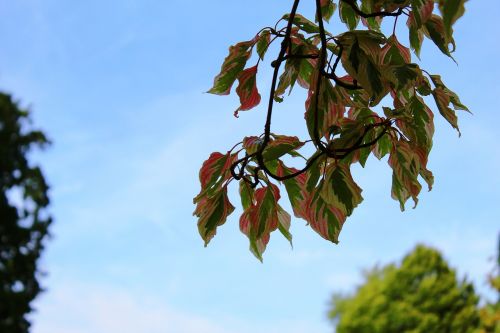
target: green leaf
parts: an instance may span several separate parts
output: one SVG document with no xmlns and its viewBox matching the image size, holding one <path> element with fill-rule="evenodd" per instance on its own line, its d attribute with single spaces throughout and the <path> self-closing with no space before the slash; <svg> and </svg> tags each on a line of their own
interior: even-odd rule
<svg viewBox="0 0 500 333">
<path fill-rule="evenodd" d="M 414 52 L 420 60 L 420 56 L 421 46 L 423 42 L 424 36 L 423 30 L 415 28 L 414 26 L 410 26 L 409 29 L 409 35 L 410 45 Z"/>
<path fill-rule="evenodd" d="M 351 30 L 355 30 L 359 22 L 360 18 L 354 11 L 351 6 L 344 1 L 339 1 L 339 15 L 342 22 L 346 24 L 350 31 Z"/>
<path fill-rule="evenodd" d="M 305 144 L 299 140 L 296 136 L 273 135 L 273 140 L 270 141 L 266 147 L 263 153 L 264 160 L 274 160 L 279 158 L 282 156 L 302 147 Z"/>
<path fill-rule="evenodd" d="M 257 50 L 257 54 L 258 54 L 261 60 L 264 60 L 264 56 L 268 49 L 271 39 L 270 31 L 268 30 L 263 30 L 260 35 L 256 46 Z"/>
<path fill-rule="evenodd" d="M 278 220 L 279 224 L 278 223 L 278 228 L 281 234 L 289 241 L 291 245 L 293 249 L 292 237 L 291 233 L 289 231 L 291 223 L 291 217 L 279 204 L 277 207 Z"/>
<path fill-rule="evenodd" d="M 306 188 L 306 184 L 309 177 L 307 172 L 301 174 L 297 176 L 283 181 L 290 202 L 295 216 L 301 218 L 306 218 L 306 214 L 307 200 L 309 196 L 308 192 Z M 278 166 L 277 174 L 280 176 L 285 176 L 297 172 L 298 170 L 294 168 L 289 168 L 284 165 L 280 160 Z"/>
<path fill-rule="evenodd" d="M 402 65 L 394 65 L 386 66 L 383 72 L 384 78 L 388 80 L 394 88 L 398 91 L 403 91 L 409 88 L 413 88 L 416 84 L 417 80 L 423 75 L 418 65 L 414 64 L 404 64 Z"/>
<path fill-rule="evenodd" d="M 317 25 L 303 16 L 299 14 L 295 14 L 294 20 L 293 23 L 295 25 L 301 30 L 307 33 L 319 33 L 319 29 Z M 283 19 L 287 21 L 288 21 L 290 16 L 289 14 L 285 14 L 282 18 Z"/>
<path fill-rule="evenodd" d="M 351 215 L 354 209 L 363 199 L 361 195 L 362 190 L 354 181 L 351 174 L 349 165 L 340 162 L 338 165 L 333 165 L 328 168 L 326 172 L 325 184 L 322 189 L 321 194 L 325 202 L 340 209 L 347 216 Z"/>
<path fill-rule="evenodd" d="M 391 151 L 393 145 L 389 135 L 388 134 L 384 134 L 376 143 L 373 147 L 372 150 L 374 154 L 379 160 L 381 159 Z"/>
<path fill-rule="evenodd" d="M 258 40 L 258 35 L 255 38 L 249 41 L 241 42 L 229 48 L 229 54 L 224 61 L 219 74 L 215 78 L 213 87 L 207 92 L 210 93 L 220 95 L 225 95 L 229 94 L 232 86 L 235 81 L 244 68 L 251 54 L 251 49 Z"/>
<path fill-rule="evenodd" d="M 440 1 L 439 6 L 440 10 L 442 14 L 445 32 L 449 41 L 452 39 L 453 30 L 452 27 L 455 22 L 464 14 L 465 10 L 464 4 L 466 0 L 451 0 L 453 1 L 447 0 L 449 1 Z"/>
</svg>

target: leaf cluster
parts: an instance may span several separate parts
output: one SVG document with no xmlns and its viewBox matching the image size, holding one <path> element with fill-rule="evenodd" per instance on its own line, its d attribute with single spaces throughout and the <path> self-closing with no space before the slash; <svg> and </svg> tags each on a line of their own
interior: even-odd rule
<svg viewBox="0 0 500 333">
<path fill-rule="evenodd" d="M 426 103 L 432 95 L 439 113 L 458 131 L 456 110 L 467 110 L 457 95 L 446 86 L 439 75 L 430 74 L 413 61 L 410 48 L 401 43 L 395 32 L 398 21 L 405 18 L 411 49 L 418 58 L 425 37 L 433 42 L 441 52 L 450 57 L 454 50 L 453 25 L 464 12 L 464 0 L 316 0 L 316 15 L 313 21 L 297 13 L 300 0 L 294 0 L 290 13 L 284 15 L 274 27 L 265 27 L 251 39 L 231 46 L 209 93 L 226 96 L 237 82 L 236 92 L 241 102 L 234 114 L 259 106 L 261 98 L 257 83 L 257 75 L 271 44 L 281 40 L 278 56 L 270 63 L 273 73 L 263 134 L 247 137 L 225 154 L 213 153 L 200 169 L 201 192 L 194 199 L 200 234 L 207 244 L 234 209 L 227 196 L 228 184 L 238 180 L 244 212 L 240 219 L 240 230 L 249 237 L 251 251 L 260 259 L 272 232 L 278 230 L 290 241 L 290 217 L 277 202 L 281 197 L 279 183 L 284 186 L 295 216 L 303 219 L 323 238 L 336 243 L 343 224 L 362 200 L 361 189 L 352 177 L 351 168 L 356 162 L 364 167 L 370 154 L 381 160 L 388 154 L 388 162 L 393 171 L 392 197 L 398 201 L 402 210 L 410 197 L 417 204 L 422 179 L 431 190 L 434 178 L 427 165 L 434 132 L 434 113 Z M 297 86 L 307 91 L 304 116 L 309 138 L 303 141 L 295 136 L 274 134 L 271 129 L 272 115 L 275 104 L 281 102 Z M 336 12 L 340 23 L 346 25 L 347 31 L 334 35 L 326 30 L 325 25 L 332 24 Z M 298 170 L 286 164 L 292 158 L 304 159 L 304 167 Z M 393 23 L 392 33 L 386 34 L 381 27 L 384 20 Z M 313 145 L 313 155 L 304 158 L 301 149 L 307 145 Z M 256 64 L 248 64 L 254 51 L 257 56 Z"/>
</svg>

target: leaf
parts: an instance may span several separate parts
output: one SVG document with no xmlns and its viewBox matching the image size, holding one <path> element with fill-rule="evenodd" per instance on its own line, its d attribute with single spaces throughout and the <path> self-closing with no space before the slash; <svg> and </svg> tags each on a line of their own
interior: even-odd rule
<svg viewBox="0 0 500 333">
<path fill-rule="evenodd" d="M 250 250 L 258 259 L 262 261 L 262 253 L 264 252 L 270 237 L 270 233 L 278 228 L 280 223 L 278 215 L 279 206 L 277 203 L 280 197 L 278 188 L 274 185 L 270 184 L 270 186 L 257 189 L 254 193 L 252 204 L 245 209 L 240 219 L 240 230 L 250 239 Z"/>
<path fill-rule="evenodd" d="M 309 20 L 303 16 L 299 14 L 295 14 L 294 20 L 293 23 L 295 25 L 301 30 L 307 33 L 319 33 L 319 29 L 317 25 Z M 290 16 L 289 14 L 286 14 L 281 18 L 287 21 L 289 20 Z"/>
<path fill-rule="evenodd" d="M 238 77 L 239 84 L 236 91 L 240 99 L 241 106 L 234 112 L 235 117 L 238 117 L 238 111 L 246 111 L 251 109 L 259 104 L 261 100 L 261 96 L 258 91 L 256 84 L 257 66 L 253 66 L 241 72 Z"/>
<path fill-rule="evenodd" d="M 266 147 L 263 153 L 264 160 L 274 160 L 279 158 L 284 155 L 289 153 L 303 146 L 305 144 L 299 140 L 296 136 L 274 135 L 273 134 L 273 138 Z"/>
<path fill-rule="evenodd" d="M 311 194 L 311 202 L 308 208 L 307 220 L 313 230 L 317 232 L 321 237 L 334 243 L 338 243 L 338 237 L 346 217 L 339 207 L 332 205 L 325 201 L 323 197 L 320 195 L 321 189 L 324 185 L 323 179 L 315 190 Z"/>
<path fill-rule="evenodd" d="M 247 154 L 250 155 L 255 153 L 259 150 L 263 140 L 260 138 L 256 136 L 252 136 L 248 137 L 243 138 L 243 148 L 245 149 Z"/>
<path fill-rule="evenodd" d="M 408 142 L 403 140 L 393 140 L 393 147 L 389 159 L 389 165 L 393 168 L 392 187 L 392 197 L 400 202 L 400 207 L 402 211 L 404 211 L 406 202 L 411 196 L 416 206 L 418 202 L 418 195 L 421 190 L 421 185 L 417 179 L 421 169 L 420 159 L 418 157 L 412 150 Z"/>
<path fill-rule="evenodd" d="M 464 14 L 465 10 L 464 4 L 466 0 L 457 0 L 449 1 L 451 0 L 445 1 L 441 0 L 439 3 L 439 8 L 442 14 L 444 27 L 448 40 L 452 39 L 453 30 L 452 27 L 455 22 Z"/>
<path fill-rule="evenodd" d="M 289 95 L 297 81 L 300 86 L 306 89 L 309 89 L 312 78 L 312 74 L 315 69 L 317 63 L 317 59 L 305 58 L 302 59 L 298 58 L 289 58 L 285 63 L 285 68 L 283 72 L 280 76 L 278 85 L 275 92 L 275 100 L 281 97 L 289 87 Z M 292 40 L 292 54 L 319 54 L 318 48 L 305 39 L 301 34 L 294 34 Z"/>
<path fill-rule="evenodd" d="M 279 204 L 277 207 L 278 219 L 279 225 L 278 223 L 278 228 L 282 235 L 289 241 L 293 249 L 292 237 L 291 233 L 289 231 L 291 223 L 291 218 L 290 214 L 285 211 Z"/>
<path fill-rule="evenodd" d="M 271 41 L 271 37 L 270 32 L 269 30 L 263 30 L 260 35 L 256 46 L 257 50 L 257 54 L 258 54 L 261 60 L 264 60 L 264 56 L 268 49 Z"/>
<path fill-rule="evenodd" d="M 359 17 L 354 11 L 351 6 L 344 1 L 339 1 L 339 15 L 342 22 L 345 23 L 349 30 L 353 30 L 356 29 L 360 19 Z"/>
<path fill-rule="evenodd" d="M 305 105 L 306 109 L 305 116 L 307 127 L 311 138 L 327 136 L 332 125 L 337 125 L 340 119 L 342 119 L 345 112 L 345 107 L 339 102 L 333 86 L 330 80 L 323 76 L 320 77 L 321 82 L 318 97 L 315 89 L 316 85 L 317 75 L 311 80 L 311 85 Z M 318 103 L 316 105 L 316 98 L 318 99 Z M 316 117 L 317 119 L 317 127 L 316 124 Z M 315 134 L 315 128 L 317 131 Z"/>
<path fill-rule="evenodd" d="M 409 88 L 415 87 L 417 81 L 422 75 L 420 68 L 415 64 L 405 64 L 401 65 L 394 65 L 386 66 L 384 72 L 383 70 L 384 77 L 387 81 L 391 82 L 391 86 L 395 88 L 398 91 L 403 91 Z"/>
<path fill-rule="evenodd" d="M 300 218 L 307 219 L 307 214 L 306 212 L 308 205 L 309 192 L 306 187 L 307 180 L 310 178 L 310 174 L 308 171 L 297 176 L 283 181 L 290 202 L 295 216 Z M 294 168 L 289 168 L 284 165 L 280 160 L 278 163 L 277 175 L 281 176 L 285 176 L 297 172 L 298 170 Z"/>
<path fill-rule="evenodd" d="M 436 45 L 440 49 L 442 53 L 448 56 L 454 60 L 454 59 L 451 55 L 449 47 L 451 43 L 454 47 L 454 40 L 445 33 L 443 20 L 437 15 L 433 14 L 425 23 L 424 34 L 428 36 Z"/>
<path fill-rule="evenodd" d="M 381 57 L 384 64 L 398 65 L 402 65 L 407 64 L 411 62 L 411 57 L 410 50 L 401 44 L 400 44 L 395 35 L 392 35 L 387 41 L 387 42 L 382 49 L 381 53 Z"/>
<path fill-rule="evenodd" d="M 450 102 L 452 104 L 455 110 L 462 110 L 470 112 L 466 106 L 462 104 L 458 96 L 453 92 L 446 87 L 442 81 L 440 75 L 430 75 L 431 79 L 435 86 L 435 88 L 432 92 L 432 94 L 438 107 L 440 114 L 457 130 L 460 136 L 460 131 L 458 125 L 458 119 L 456 115 L 456 112 L 449 107 Z"/>
<path fill-rule="evenodd" d="M 322 189 L 321 194 L 325 202 L 340 209 L 346 216 L 350 216 L 355 208 L 363 199 L 361 195 L 362 190 L 354 181 L 351 174 L 349 165 L 342 163 L 335 165 L 333 165 L 327 169 L 326 174 L 325 183 Z"/>
<path fill-rule="evenodd" d="M 370 96 L 370 105 L 373 106 L 378 104 L 383 97 L 387 94 L 387 89 L 384 85 L 381 78 L 380 65 L 379 67 L 382 51 L 380 44 L 387 42 L 383 34 L 373 31 L 351 31 L 339 35 L 339 41 L 344 47 L 344 52 L 341 60 L 344 67 L 348 74 L 358 81 Z"/>
<path fill-rule="evenodd" d="M 411 19 L 416 29 L 420 29 L 426 22 L 431 16 L 434 8 L 434 0 L 411 0 L 411 4 L 412 10 L 410 13 L 409 19 Z"/>
<path fill-rule="evenodd" d="M 215 236 L 217 227 L 224 224 L 228 216 L 234 211 L 234 207 L 229 201 L 227 194 L 227 186 L 224 186 L 213 195 L 209 197 L 207 196 L 200 199 L 193 214 L 198 217 L 198 230 L 207 247 L 210 240 Z"/>
<path fill-rule="evenodd" d="M 241 42 L 234 45 L 229 48 L 229 54 L 224 61 L 219 74 L 215 78 L 213 87 L 207 92 L 210 93 L 220 95 L 229 95 L 232 86 L 238 76 L 243 70 L 251 54 L 251 49 L 259 39 L 257 35 L 255 38 L 249 41 Z"/>
<path fill-rule="evenodd" d="M 416 146 L 420 147 L 428 154 L 432 148 L 433 142 L 432 143 L 434 132 L 434 116 L 431 110 L 427 106 L 422 99 L 414 95 L 407 104 L 406 107 L 411 115 L 412 122 L 410 124 L 412 131 L 405 131 L 405 134 L 410 137 Z"/>
<path fill-rule="evenodd" d="M 229 179 L 230 175 L 229 170 L 231 165 L 237 158 L 237 154 L 223 154 L 219 152 L 213 152 L 203 164 L 199 173 L 199 178 L 201 185 L 201 191 L 194 200 L 194 204 L 202 197 L 206 195 L 210 195 L 215 189 L 219 188 L 222 182 Z"/>
<path fill-rule="evenodd" d="M 376 143 L 373 147 L 372 149 L 373 153 L 379 160 L 381 159 L 391 151 L 392 147 L 392 142 L 388 134 L 384 134 L 383 136 L 379 138 Z"/>
<path fill-rule="evenodd" d="M 321 7 L 322 17 L 325 21 L 329 22 L 330 19 L 335 11 L 337 7 L 336 3 L 333 2 L 333 0 L 321 0 L 320 3 Z M 316 14 L 316 22 L 318 22 L 318 18 Z"/>
<path fill-rule="evenodd" d="M 421 46 L 423 42 L 424 34 L 422 30 L 420 29 L 415 28 L 414 26 L 410 25 L 409 28 L 409 35 L 410 45 L 411 47 L 414 51 L 418 58 L 420 58 L 420 56 Z"/>
</svg>

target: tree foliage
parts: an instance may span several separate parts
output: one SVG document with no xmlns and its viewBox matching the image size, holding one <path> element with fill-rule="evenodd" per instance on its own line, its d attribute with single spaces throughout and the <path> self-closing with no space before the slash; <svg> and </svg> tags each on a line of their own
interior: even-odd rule
<svg viewBox="0 0 500 333">
<path fill-rule="evenodd" d="M 311 20 L 297 13 L 300 0 L 294 0 L 290 13 L 286 14 L 272 27 L 264 27 L 251 39 L 231 46 L 209 93 L 227 96 L 235 83 L 240 102 L 234 116 L 260 105 L 261 96 L 257 83 L 257 76 L 271 44 L 281 41 L 278 56 L 270 63 L 273 73 L 263 134 L 246 137 L 226 153 L 215 152 L 204 162 L 200 172 L 201 191 L 194 199 L 200 235 L 207 244 L 234 209 L 226 192 L 230 183 L 237 180 L 244 212 L 240 218 L 240 229 L 250 239 L 250 249 L 260 261 L 272 232 L 278 230 L 291 241 L 289 230 L 291 217 L 280 205 L 281 192 L 276 183 L 283 184 L 295 216 L 304 219 L 321 237 L 336 243 L 345 220 L 363 200 L 361 189 L 352 177 L 351 166 L 358 162 L 363 168 L 370 154 L 380 159 L 388 155 L 388 162 L 393 171 L 391 195 L 399 202 L 402 211 L 410 198 L 417 204 L 422 179 L 430 190 L 433 184 L 433 174 L 427 167 L 434 131 L 434 113 L 426 103 L 433 98 L 440 114 L 458 131 L 456 110 L 467 110 L 456 94 L 447 87 L 439 75 L 429 73 L 414 62 L 425 39 L 432 41 L 442 53 L 451 58 L 454 50 L 453 25 L 464 12 L 464 0 L 315 0 L 316 16 Z M 272 114 L 276 103 L 281 102 L 297 85 L 307 91 L 304 116 L 310 139 L 302 140 L 295 136 L 277 134 L 271 131 Z M 333 24 L 334 15 L 349 30 L 336 35 L 327 31 L 324 25 Z M 408 28 L 409 47 L 404 45 L 395 33 L 398 22 Z M 304 160 L 304 168 L 296 169 L 288 163 L 292 158 Z M 391 26 L 388 32 L 381 28 L 384 20 Z M 314 151 L 310 157 L 303 157 L 303 150 Z M 255 52 L 257 59 L 251 64 L 250 59 Z"/>
<path fill-rule="evenodd" d="M 403 259 L 400 265 L 391 264 L 381 268 L 375 268 L 365 274 L 365 280 L 352 296 L 334 295 L 330 317 L 336 321 L 336 333 L 350 332 L 395 333 L 405 332 L 424 333 L 436 333 L 451 332 L 456 333 L 477 332 L 480 323 L 477 306 L 478 298 L 474 291 L 472 284 L 463 279 L 458 281 L 455 271 L 450 268 L 437 250 L 419 245 Z"/>
<path fill-rule="evenodd" d="M 40 273 L 37 267 L 37 263 L 44 246 L 44 241 L 48 234 L 48 228 L 51 222 L 51 218 L 45 210 L 50 201 L 47 195 L 48 188 L 40 168 L 29 163 L 27 155 L 34 146 L 43 147 L 49 143 L 43 132 L 27 129 L 29 122 L 29 112 L 19 108 L 9 95 L 0 92 L 0 332 L 19 333 L 27 333 L 30 325 L 26 315 L 32 311 L 30 303 L 38 295 L 41 290 L 38 279 Z"/>
</svg>

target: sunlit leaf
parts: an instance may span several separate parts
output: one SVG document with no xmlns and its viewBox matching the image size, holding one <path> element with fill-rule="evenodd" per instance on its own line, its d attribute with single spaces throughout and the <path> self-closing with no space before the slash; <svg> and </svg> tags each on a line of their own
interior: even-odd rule
<svg viewBox="0 0 500 333">
<path fill-rule="evenodd" d="M 224 61 L 220 73 L 215 78 L 213 87 L 207 92 L 210 93 L 220 95 L 225 95 L 229 94 L 232 86 L 238 76 L 243 70 L 251 54 L 251 49 L 259 39 L 257 35 L 255 38 L 249 41 L 241 42 L 229 48 L 229 54 Z"/>
<path fill-rule="evenodd" d="M 197 202 L 197 206 L 193 214 L 198 217 L 198 229 L 206 247 L 216 233 L 217 227 L 225 223 L 228 216 L 234 211 L 234 207 L 229 201 L 227 194 L 227 188 L 225 185 L 212 196 L 203 197 Z"/>
<path fill-rule="evenodd" d="M 256 83 L 257 66 L 253 66 L 241 72 L 238 76 L 239 86 L 235 89 L 240 99 L 241 106 L 235 111 L 234 115 L 237 117 L 239 111 L 246 111 L 251 109 L 259 104 L 261 100 L 261 96 L 258 91 Z"/>
</svg>

